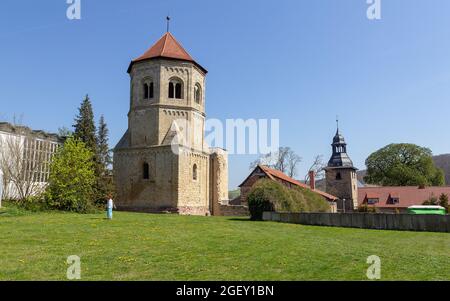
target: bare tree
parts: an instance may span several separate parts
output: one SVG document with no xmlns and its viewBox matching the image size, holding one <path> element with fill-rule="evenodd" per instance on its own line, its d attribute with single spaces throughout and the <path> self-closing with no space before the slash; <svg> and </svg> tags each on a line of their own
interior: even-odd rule
<svg viewBox="0 0 450 301">
<path fill-rule="evenodd" d="M 287 166 L 287 174 L 292 178 L 296 176 L 297 174 L 297 168 L 300 163 L 302 160 L 302 158 L 294 152 L 290 150 L 287 154 L 286 158 Z"/>
<path fill-rule="evenodd" d="M 309 169 L 308 168 L 308 172 L 305 176 L 305 183 L 307 183 L 310 179 L 309 171 L 310 173 L 310 171 L 314 171 L 314 172 L 316 179 L 320 179 L 324 178 L 325 170 L 326 165 L 323 159 L 323 155 L 317 155 L 314 159 L 313 163 Z"/>
<path fill-rule="evenodd" d="M 42 182 L 37 180 L 43 170 L 44 166 L 48 159 L 43 151 L 36 151 L 34 146 L 35 140 L 32 136 L 31 132 L 28 128 L 20 126 L 13 126 L 15 133 L 0 136 L 0 166 L 3 176 L 3 196 L 15 199 L 22 203 L 31 196 L 42 192 L 45 187 Z"/>
<path fill-rule="evenodd" d="M 250 164 L 250 169 L 254 168 L 259 164 L 267 166 L 271 168 L 276 169 L 284 173 L 285 173 L 291 177 L 295 176 L 297 172 L 297 168 L 302 159 L 289 147 L 279 147 L 278 151 L 265 154 L 261 156 Z"/>
</svg>

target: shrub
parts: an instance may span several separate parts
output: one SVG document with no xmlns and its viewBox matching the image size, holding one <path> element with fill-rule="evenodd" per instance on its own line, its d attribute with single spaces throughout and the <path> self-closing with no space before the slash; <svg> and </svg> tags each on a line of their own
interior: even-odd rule
<svg viewBox="0 0 450 301">
<path fill-rule="evenodd" d="M 262 215 L 264 211 L 291 212 L 328 212 L 330 208 L 329 203 L 319 195 L 309 190 L 298 187 L 294 188 L 288 188 L 282 184 L 268 179 L 262 179 L 254 184 L 247 197 L 250 212 L 252 220 L 262 220 Z"/>
<path fill-rule="evenodd" d="M 423 205 L 439 205 L 439 201 L 438 198 L 434 197 L 436 196 L 431 196 L 429 199 L 423 202 Z"/>
<path fill-rule="evenodd" d="M 45 198 L 49 208 L 54 209 L 84 213 L 89 211 L 93 208 L 95 176 L 93 161 L 93 153 L 86 147 L 84 143 L 77 139 L 69 137 L 55 155 L 52 160 L 50 171 L 49 182 L 45 194 Z"/>
<path fill-rule="evenodd" d="M 368 213 L 377 213 L 378 211 L 377 207 L 369 206 L 366 204 L 362 204 L 357 208 L 357 212 Z M 396 214 L 400 212 L 397 212 L 398 209 L 396 209 Z"/>
<path fill-rule="evenodd" d="M 443 193 L 439 198 L 439 205 L 445 208 L 448 214 L 449 212 L 449 200 L 448 195 Z"/>
</svg>

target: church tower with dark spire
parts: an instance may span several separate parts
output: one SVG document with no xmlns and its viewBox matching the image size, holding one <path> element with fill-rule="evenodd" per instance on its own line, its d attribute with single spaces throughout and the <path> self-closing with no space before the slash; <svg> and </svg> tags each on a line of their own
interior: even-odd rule
<svg viewBox="0 0 450 301">
<path fill-rule="evenodd" d="M 347 145 L 344 138 L 340 132 L 338 124 L 336 133 L 333 139 L 332 148 L 332 155 L 325 170 L 326 170 L 326 192 L 336 196 L 339 198 L 338 203 L 338 211 L 352 211 L 356 209 L 358 205 L 357 197 L 358 197 L 357 177 L 356 173 L 357 169 L 353 165 L 352 161 L 347 153 Z"/>
</svg>

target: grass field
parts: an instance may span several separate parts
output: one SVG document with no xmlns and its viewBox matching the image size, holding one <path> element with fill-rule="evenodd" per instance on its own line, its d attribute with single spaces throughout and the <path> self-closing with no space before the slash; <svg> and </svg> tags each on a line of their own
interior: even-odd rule
<svg viewBox="0 0 450 301">
<path fill-rule="evenodd" d="M 169 215 L 157 215 L 116 212 L 112 221 L 106 220 L 103 214 L 84 215 L 54 212 L 46 213 L 25 213 L 11 209 L 0 209 L 0 239 L 1 245 L 0 268 L 0 280 L 65 280 L 67 267 L 66 260 L 69 255 L 81 256 L 82 280 L 365 280 L 367 267 L 366 258 L 371 255 L 378 255 L 381 259 L 381 280 L 450 280 L 450 235 L 445 233 L 423 233 L 318 227 L 266 222 L 252 222 L 240 218 L 218 217 L 196 217 Z"/>
</svg>

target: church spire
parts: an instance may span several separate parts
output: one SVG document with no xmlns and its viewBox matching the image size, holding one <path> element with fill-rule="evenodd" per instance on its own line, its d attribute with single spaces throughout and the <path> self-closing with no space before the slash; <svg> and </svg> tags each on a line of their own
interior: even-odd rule
<svg viewBox="0 0 450 301">
<path fill-rule="evenodd" d="M 336 133 L 339 134 L 339 117 L 337 114 L 336 119 L 337 130 Z"/>
<path fill-rule="evenodd" d="M 339 130 L 339 119 L 336 117 L 337 129 L 336 133 L 333 139 L 333 143 L 331 144 L 332 148 L 332 155 L 328 163 L 328 167 L 346 167 L 353 168 L 353 163 L 347 153 L 347 145 L 343 136 Z"/>
</svg>

